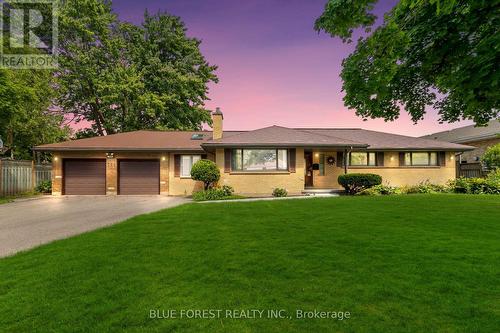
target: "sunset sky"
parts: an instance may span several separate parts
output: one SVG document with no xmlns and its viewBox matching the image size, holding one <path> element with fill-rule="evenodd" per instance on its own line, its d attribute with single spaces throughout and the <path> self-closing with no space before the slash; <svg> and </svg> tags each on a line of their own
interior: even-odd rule
<svg viewBox="0 0 500 333">
<path fill-rule="evenodd" d="M 318 34 L 313 29 L 314 20 L 322 13 L 326 0 L 248 0 L 242 1 L 224 0 L 113 0 L 113 6 L 120 19 L 137 24 L 141 24 L 145 8 L 154 13 L 161 10 L 181 17 L 188 29 L 188 35 L 202 39 L 201 48 L 209 63 L 220 66 L 217 73 L 221 82 L 210 86 L 210 99 L 207 104 L 210 109 L 220 106 L 225 116 L 224 129 L 253 129 L 276 124 L 289 127 L 358 127 L 408 135 L 417 136 L 471 124 L 467 122 L 449 124 L 439 124 L 436 112 L 429 108 L 426 118 L 417 125 L 413 124 L 405 112 L 396 122 L 385 122 L 381 120 L 370 120 L 365 122 L 343 106 L 340 74 L 342 61 L 354 48 L 355 44 L 345 44 L 324 34 Z M 382 14 L 396 4 L 398 0 L 380 0 L 375 11 L 380 21 Z"/>
</svg>

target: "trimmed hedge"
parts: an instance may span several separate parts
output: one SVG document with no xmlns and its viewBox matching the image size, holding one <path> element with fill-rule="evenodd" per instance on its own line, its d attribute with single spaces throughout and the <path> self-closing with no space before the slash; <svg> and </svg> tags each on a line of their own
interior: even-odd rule
<svg viewBox="0 0 500 333">
<path fill-rule="evenodd" d="M 340 185 L 344 187 L 347 194 L 353 195 L 365 189 L 367 189 L 382 183 L 382 178 L 380 175 L 372 174 L 353 173 L 351 174 L 346 174 L 338 176 L 338 181 Z"/>
<path fill-rule="evenodd" d="M 286 189 L 280 188 L 275 188 L 272 193 L 273 197 L 287 197 L 288 195 L 288 193 Z"/>
<path fill-rule="evenodd" d="M 210 189 L 193 193 L 192 198 L 196 201 L 222 200 L 229 199 L 234 197 L 237 198 L 232 194 L 234 193 L 234 189 L 230 186 L 224 185 L 225 186 Z"/>
<path fill-rule="evenodd" d="M 196 162 L 192 167 L 191 172 L 191 176 L 193 180 L 202 181 L 204 184 L 204 189 L 207 190 L 219 181 L 220 177 L 220 172 L 215 162 L 208 160 L 204 159 Z"/>
</svg>

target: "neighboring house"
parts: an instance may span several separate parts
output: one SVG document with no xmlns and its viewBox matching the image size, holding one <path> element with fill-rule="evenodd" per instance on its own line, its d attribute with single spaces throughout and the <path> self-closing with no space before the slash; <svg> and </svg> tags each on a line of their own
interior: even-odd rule
<svg viewBox="0 0 500 333">
<path fill-rule="evenodd" d="M 467 126 L 447 131 L 440 132 L 420 137 L 426 139 L 430 139 L 454 143 L 460 144 L 464 144 L 475 147 L 475 149 L 470 151 L 465 152 L 458 157 L 459 163 L 464 164 L 478 163 L 487 148 L 496 144 L 500 143 L 500 120 L 492 120 L 484 127 Z"/>
<path fill-rule="evenodd" d="M 202 189 L 202 184 L 189 178 L 191 167 L 198 159 L 205 158 L 215 161 L 221 172 L 220 185 L 231 185 L 237 193 L 248 195 L 270 195 L 274 188 L 286 188 L 290 194 L 299 194 L 308 189 L 342 189 L 336 178 L 343 173 L 375 173 L 381 175 L 384 183 L 394 185 L 408 185 L 426 181 L 441 184 L 455 177 L 455 153 L 474 149 L 468 146 L 359 129 L 289 128 L 275 126 L 249 131 L 223 131 L 223 115 L 218 109 L 213 115 L 213 131 L 139 131 L 38 146 L 34 151 L 44 151 L 53 153 L 53 194 L 98 194 L 119 195 L 142 194 L 189 195 L 194 191 Z"/>
</svg>

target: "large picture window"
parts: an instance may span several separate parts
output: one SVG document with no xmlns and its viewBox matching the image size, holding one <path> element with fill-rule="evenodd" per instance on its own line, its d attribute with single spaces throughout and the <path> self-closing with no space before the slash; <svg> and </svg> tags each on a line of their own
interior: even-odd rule
<svg viewBox="0 0 500 333">
<path fill-rule="evenodd" d="M 376 157 L 376 153 L 372 152 L 351 152 L 350 154 L 349 161 L 349 165 L 352 166 L 376 166 L 377 164 Z"/>
<path fill-rule="evenodd" d="M 438 164 L 438 156 L 437 152 L 407 152 L 409 153 L 405 153 L 404 160 L 404 165 L 407 166 L 437 166 Z"/>
<path fill-rule="evenodd" d="M 180 167 L 181 172 L 181 174 L 180 172 L 181 177 L 190 178 L 191 176 L 191 171 L 192 167 L 195 163 L 201 159 L 201 155 L 182 155 L 181 158 L 181 169 Z"/>
<path fill-rule="evenodd" d="M 288 170 L 288 149 L 234 149 L 232 152 L 232 170 L 239 171 L 284 171 Z"/>
</svg>

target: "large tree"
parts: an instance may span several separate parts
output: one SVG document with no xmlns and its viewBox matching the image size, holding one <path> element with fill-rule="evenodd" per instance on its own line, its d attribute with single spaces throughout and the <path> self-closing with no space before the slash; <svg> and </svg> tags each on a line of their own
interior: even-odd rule
<svg viewBox="0 0 500 333">
<path fill-rule="evenodd" d="M 340 37 L 344 42 L 350 43 L 355 28 L 364 28 L 364 36 L 358 39 L 355 51 L 344 60 L 341 76 L 345 93 L 344 102 L 348 108 L 356 110 L 356 114 L 364 118 L 382 118 L 386 120 L 393 120 L 399 117 L 401 107 L 407 111 L 415 122 L 424 118 L 426 106 L 431 106 L 438 110 L 441 121 L 452 122 L 469 118 L 479 125 L 484 125 L 490 120 L 499 117 L 500 91 L 499 81 L 500 47 L 500 1 L 492 0 L 402 0 L 385 15 L 384 23 L 370 33 L 377 17 L 371 12 L 377 0 L 329 0 L 322 15 L 315 21 L 315 30 L 328 32 L 333 37 Z"/>
<path fill-rule="evenodd" d="M 52 76 L 51 72 L 47 70 L 14 70 L 0 69 L 0 136 L 4 142 L 8 156 L 18 159 L 31 159 L 32 155 L 31 148 L 36 145 L 56 142 L 67 138 L 69 134 L 69 128 L 65 126 L 63 117 L 58 110 L 50 108 L 54 94 Z"/>
<path fill-rule="evenodd" d="M 59 59 L 60 67 L 57 74 L 60 92 L 59 105 L 69 114 L 73 115 L 77 121 L 90 121 L 92 128 L 85 134 L 102 135 L 141 129 L 199 129 L 204 122 L 210 122 L 210 113 L 204 107 L 204 103 L 208 98 L 208 83 L 217 81 L 215 74 L 216 67 L 209 65 L 199 50 L 200 41 L 186 36 L 186 28 L 180 19 L 162 12 L 152 16 L 146 12 L 143 26 L 138 26 L 120 22 L 112 12 L 110 1 L 90 0 L 66 0 L 60 13 L 61 51 Z"/>
</svg>

